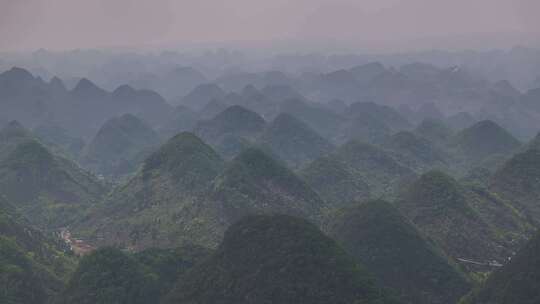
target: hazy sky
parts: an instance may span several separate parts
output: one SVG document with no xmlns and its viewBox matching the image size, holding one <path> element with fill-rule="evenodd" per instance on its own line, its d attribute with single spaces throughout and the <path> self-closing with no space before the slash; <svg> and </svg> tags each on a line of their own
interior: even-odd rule
<svg viewBox="0 0 540 304">
<path fill-rule="evenodd" d="M 334 40 L 338 44 L 377 48 L 419 45 L 432 48 L 445 47 L 445 43 L 468 47 L 479 36 L 490 38 L 494 44 L 539 42 L 540 36 L 540 0 L 271 0 L 57 0 L 0 0 L 0 50 L 31 49 L 45 48 L 61 49 L 134 46 L 159 46 L 209 42 L 251 42 L 286 41 L 298 43 Z"/>
</svg>

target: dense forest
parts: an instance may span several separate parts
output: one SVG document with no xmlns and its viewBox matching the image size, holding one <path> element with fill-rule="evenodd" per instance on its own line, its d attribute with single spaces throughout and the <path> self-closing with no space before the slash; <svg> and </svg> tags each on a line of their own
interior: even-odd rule
<svg viewBox="0 0 540 304">
<path fill-rule="evenodd" d="M 208 67 L 203 61 L 216 55 L 208 54 L 188 64 L 178 58 L 131 54 L 131 60 L 147 66 L 148 70 L 112 76 L 109 64 L 119 61 L 122 55 L 104 52 L 59 54 L 42 50 L 29 56 L 0 57 L 0 111 L 0 302 L 8 304 L 211 304 L 316 303 L 357 304 L 540 304 L 540 236 L 540 109 L 540 83 L 509 77 L 515 73 L 501 73 L 500 79 L 459 56 L 459 65 L 445 65 L 427 55 L 380 56 L 380 63 L 353 56 L 336 64 L 331 57 L 310 61 L 300 56 L 273 58 L 277 69 L 229 70 L 228 65 Z M 516 49 L 495 58 L 509 71 L 513 70 L 502 57 L 539 65 L 540 51 Z M 63 70 L 52 64 L 70 58 Z M 477 52 L 475 56 L 487 61 L 488 54 Z M 83 63 L 93 65 L 92 71 L 82 69 Z M 285 65 L 292 60 L 303 67 Z M 302 72 L 311 61 L 310 72 Z"/>
</svg>

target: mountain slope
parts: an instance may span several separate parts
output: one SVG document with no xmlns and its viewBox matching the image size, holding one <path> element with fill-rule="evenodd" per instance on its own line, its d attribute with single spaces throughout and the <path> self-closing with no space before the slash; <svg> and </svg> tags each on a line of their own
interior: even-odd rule
<svg viewBox="0 0 540 304">
<path fill-rule="evenodd" d="M 266 124 L 265 120 L 258 114 L 243 107 L 239 106 L 231 106 L 210 120 L 204 121 L 200 121 L 194 129 L 194 133 L 212 146 L 221 154 L 227 158 L 232 158 L 241 151 L 248 144 L 244 142 L 253 141 L 255 137 L 262 132 Z"/>
<path fill-rule="evenodd" d="M 219 243 L 226 228 L 243 215 L 265 213 L 281 213 L 292 214 L 316 219 L 324 203 L 310 188 L 290 171 L 260 151 L 250 149 L 243 152 L 227 165 L 223 161 L 212 149 L 191 133 L 183 133 L 176 136 L 146 160 L 141 170 L 124 185 L 119 187 L 99 206 L 95 209 L 88 219 L 73 229 L 74 234 L 81 236 L 98 245 L 111 245 L 130 248 L 138 251 L 150 247 L 168 248 L 187 243 L 192 243 L 208 247 L 214 247 Z"/>
<path fill-rule="evenodd" d="M 427 235 L 439 243 L 443 250 L 455 259 L 475 260 L 484 263 L 495 260 L 502 261 L 508 257 L 511 251 L 499 236 L 471 205 L 463 188 L 453 178 L 439 171 L 431 171 L 424 174 L 406 191 L 397 205 L 402 212 Z"/>
<path fill-rule="evenodd" d="M 411 124 L 396 110 L 388 106 L 381 105 L 371 102 L 357 102 L 350 105 L 346 113 L 348 117 L 353 118 L 363 118 L 369 116 L 383 123 L 395 131 L 405 130 L 411 128 Z"/>
<path fill-rule="evenodd" d="M 227 218 L 230 224 L 245 215 L 265 213 L 281 213 L 315 219 L 324 205 L 323 201 L 312 189 L 291 171 L 261 151 L 253 148 L 243 151 L 232 161 L 224 172 L 217 178 L 212 199 L 218 202 Z"/>
<path fill-rule="evenodd" d="M 229 228 L 222 243 L 216 253 L 203 263 L 193 268 L 187 275 L 180 279 L 175 289 L 169 294 L 164 303 L 268 303 L 293 303 L 297 304 L 308 303 L 312 304 L 323 303 L 387 303 L 383 295 L 373 284 L 366 273 L 330 239 L 326 237 L 313 225 L 303 220 L 285 216 L 254 216 L 243 219 Z"/>
<path fill-rule="evenodd" d="M 391 135 L 391 128 L 387 126 L 384 122 L 367 113 L 360 117 L 356 116 L 341 123 L 340 129 L 335 139 L 335 141 L 342 144 L 352 140 L 374 144 L 377 144 L 381 142 L 387 137 Z"/>
<path fill-rule="evenodd" d="M 168 120 L 164 122 L 158 130 L 160 135 L 165 139 L 169 139 L 173 137 L 179 133 L 184 132 L 192 131 L 197 124 L 199 119 L 199 114 L 192 110 L 184 106 L 180 105 L 175 107 L 170 116 Z"/>
<path fill-rule="evenodd" d="M 503 165 L 500 169 L 496 171 L 489 182 L 489 187 L 491 191 L 496 193 L 530 216 L 538 223 L 540 220 L 540 207 L 538 203 L 540 196 L 540 150 L 532 148 L 515 155 Z"/>
<path fill-rule="evenodd" d="M 17 121 L 11 121 L 0 130 L 0 159 L 7 157 L 15 149 L 17 145 L 33 140 L 34 138 L 30 131 L 29 131 L 24 127 Z"/>
<path fill-rule="evenodd" d="M 443 145 L 447 144 L 453 134 L 451 128 L 445 125 L 443 121 L 432 119 L 425 119 L 415 128 L 414 133 L 427 139 L 434 143 L 439 145 Z"/>
<path fill-rule="evenodd" d="M 454 303 L 469 290 L 470 285 L 465 276 L 450 261 L 443 252 L 430 241 L 411 223 L 395 209 L 395 207 L 384 201 L 370 201 L 351 208 L 342 209 L 332 221 L 330 235 L 339 241 L 347 251 L 361 263 L 384 285 L 390 287 L 397 292 L 402 303 Z"/>
<path fill-rule="evenodd" d="M 332 153 L 330 157 L 340 162 L 354 175 L 362 179 L 369 185 L 370 189 L 374 195 L 387 195 L 391 196 L 403 185 L 414 179 L 416 175 L 411 169 L 400 164 L 390 156 L 387 152 L 376 146 L 355 141 L 351 141 L 338 148 L 336 152 Z"/>
<path fill-rule="evenodd" d="M 190 108 L 197 110 L 203 109 L 209 103 L 213 100 L 219 100 L 223 98 L 226 94 L 218 85 L 210 83 L 212 84 L 202 84 L 193 89 L 191 92 L 181 99 L 180 103 Z"/>
<path fill-rule="evenodd" d="M 521 143 L 507 131 L 492 121 L 486 120 L 477 123 L 470 127 L 463 130 L 455 135 L 452 140 L 457 149 L 466 159 L 479 160 L 495 154 L 508 154 L 520 147 Z"/>
<path fill-rule="evenodd" d="M 67 130 L 58 125 L 54 123 L 45 123 L 47 124 L 42 124 L 33 129 L 32 132 L 42 142 L 50 149 L 58 154 L 65 155 L 73 159 L 77 159 L 83 148 L 85 144 L 83 140 L 69 134 Z"/>
<path fill-rule="evenodd" d="M 337 133 L 340 125 L 343 119 L 343 117 L 326 108 L 316 104 L 308 102 L 302 99 L 295 98 L 285 100 L 279 104 L 279 110 L 275 115 L 282 113 L 288 114 L 297 118 L 308 125 L 319 134 L 328 139 L 333 138 Z"/>
<path fill-rule="evenodd" d="M 77 269 L 69 281 L 65 289 L 56 301 L 57 304 L 86 303 L 104 303 L 142 304 L 151 303 L 157 299 L 159 295 L 156 279 L 149 273 L 137 262 L 135 258 L 124 253 L 117 249 L 109 248 L 104 248 L 96 251 L 82 258 Z"/>
<path fill-rule="evenodd" d="M 119 116 L 129 113 L 146 121 L 153 126 L 158 126 L 162 125 L 164 119 L 169 117 L 173 107 L 166 102 L 165 99 L 155 92 L 150 90 L 136 90 L 127 85 L 122 85 L 112 92 L 108 98 L 110 99 L 110 106 L 116 110 L 115 113 Z"/>
<path fill-rule="evenodd" d="M 15 119 L 29 126 L 34 126 L 47 120 L 47 113 L 53 101 L 48 91 L 47 84 L 40 79 L 35 77 L 27 71 L 20 68 L 14 67 L 0 74 L 0 121 L 10 121 Z"/>
<path fill-rule="evenodd" d="M 281 114 L 276 117 L 259 138 L 258 143 L 268 148 L 281 159 L 285 160 L 291 167 L 300 167 L 308 162 L 328 153 L 333 150 L 333 146 L 325 139 L 313 130 L 307 125 L 289 114 Z"/>
<path fill-rule="evenodd" d="M 90 143 L 85 147 L 81 160 L 82 163 L 93 171 L 106 176 L 116 177 L 127 174 L 135 170 L 139 164 L 160 142 L 158 134 L 144 122 L 138 118 L 130 114 L 126 114 L 121 116 L 110 119 L 103 125 Z"/>
<path fill-rule="evenodd" d="M 368 199 L 370 195 L 369 185 L 364 180 L 348 171 L 346 166 L 340 162 L 330 157 L 321 157 L 308 165 L 300 172 L 300 176 L 307 182 L 309 186 L 317 192 L 327 203 L 333 207 L 342 207 L 350 204 Z"/>
<path fill-rule="evenodd" d="M 0 302 L 8 304 L 14 303 L 29 304 L 38 304 L 45 303 L 62 290 L 66 278 L 74 267 L 75 261 L 68 254 L 68 248 L 64 248 L 60 242 L 56 242 L 46 237 L 39 231 L 35 229 L 21 216 L 15 210 L 4 198 L 0 195 Z"/>
<path fill-rule="evenodd" d="M 221 228 L 212 209 L 207 209 L 199 202 L 211 189 L 213 179 L 223 170 L 224 162 L 214 150 L 191 133 L 179 133 L 145 160 L 141 169 L 126 183 L 118 187 L 106 198 L 104 203 L 97 207 L 86 221 L 77 226 L 74 232 L 83 236 L 100 245 L 114 245 L 122 247 L 130 247 L 139 250 L 149 247 L 172 247 L 190 241 L 206 244 L 215 242 Z"/>
<path fill-rule="evenodd" d="M 447 166 L 447 160 L 448 158 L 442 150 L 437 148 L 433 143 L 426 139 L 415 135 L 414 133 L 406 131 L 401 131 L 387 138 L 381 145 L 386 149 L 392 152 L 394 158 L 407 167 L 412 168 L 419 172 L 424 172 L 433 168 L 441 168 Z"/>
<path fill-rule="evenodd" d="M 98 201 L 107 190 L 95 177 L 80 169 L 77 165 L 66 159 L 52 154 L 28 132 L 18 124 L 12 123 L 0 132 L 0 193 L 6 196 L 8 200 L 14 204 L 18 211 L 27 217 L 35 224 L 43 228 L 54 229 L 68 225 L 82 216 L 87 208 Z"/>
<path fill-rule="evenodd" d="M 136 303 L 158 303 L 161 297 L 170 291 L 178 277 L 189 270 L 193 266 L 206 258 L 211 252 L 206 249 L 194 246 L 186 246 L 173 249 L 151 249 L 136 253 L 127 253 L 115 248 L 106 247 L 97 250 L 82 258 L 77 269 L 71 277 L 66 287 L 54 302 L 58 304 L 83 303 L 123 303 L 127 304 Z"/>
<path fill-rule="evenodd" d="M 459 304 L 531 304 L 540 302 L 540 259 L 538 253 L 540 250 L 540 235 L 538 235 L 531 240 L 503 267 L 491 275 L 482 286 L 463 299 Z"/>
</svg>

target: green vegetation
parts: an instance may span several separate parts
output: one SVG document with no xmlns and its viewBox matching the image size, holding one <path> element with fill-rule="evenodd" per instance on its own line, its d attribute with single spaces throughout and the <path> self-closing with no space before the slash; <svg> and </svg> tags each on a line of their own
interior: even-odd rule
<svg viewBox="0 0 540 304">
<path fill-rule="evenodd" d="M 363 118 L 369 115 L 375 119 L 383 123 L 389 127 L 393 130 L 404 130 L 409 129 L 411 125 L 398 111 L 391 107 L 377 104 L 372 102 L 358 102 L 351 104 L 347 112 L 347 115 L 359 118 Z"/>
<path fill-rule="evenodd" d="M 196 192 L 204 190 L 210 181 L 220 172 L 223 167 L 223 161 L 210 146 L 207 145 L 196 136 L 191 133 L 184 132 L 177 135 L 171 139 L 157 151 L 149 156 L 144 162 L 141 174 L 143 179 L 151 179 L 160 175 L 165 174 L 171 177 L 180 186 L 182 191 Z"/>
<path fill-rule="evenodd" d="M 454 303 L 469 290 L 470 284 L 467 279 L 441 250 L 429 240 L 408 220 L 397 211 L 395 207 L 384 201 L 370 201 L 350 208 L 340 210 L 333 219 L 330 228 L 330 235 L 339 241 L 345 249 L 371 272 L 372 272 L 382 285 L 389 287 L 396 291 L 401 303 Z"/>
<path fill-rule="evenodd" d="M 32 130 L 32 133 L 52 151 L 56 154 L 63 155 L 71 159 L 77 159 L 85 144 L 83 140 L 75 137 L 69 134 L 66 130 L 59 126 L 53 123 L 47 123 L 38 126 Z"/>
<path fill-rule="evenodd" d="M 452 130 L 442 122 L 434 119 L 425 119 L 415 128 L 414 133 L 424 138 L 425 138 L 438 145 L 446 145 L 451 138 L 453 134 Z"/>
<path fill-rule="evenodd" d="M 163 249 L 153 248 L 145 250 L 134 255 L 135 259 L 149 271 L 157 276 L 157 286 L 159 287 L 160 295 L 164 295 L 170 291 L 179 277 L 181 275 L 185 273 L 195 265 L 207 258 L 212 252 L 212 251 L 203 247 L 187 244 L 184 246 L 172 249 Z"/>
<path fill-rule="evenodd" d="M 226 214 L 230 222 L 234 221 L 247 214 L 270 213 L 280 213 L 312 218 L 316 218 L 324 204 L 320 197 L 304 182 L 291 171 L 258 149 L 251 148 L 244 151 L 232 161 L 222 175 L 217 178 L 212 198 L 217 201 Z"/>
<path fill-rule="evenodd" d="M 313 225 L 303 220 L 287 216 L 255 216 L 244 218 L 229 228 L 222 243 L 216 252 L 208 259 L 195 267 L 179 280 L 178 284 L 166 298 L 164 303 L 266 303 L 298 304 L 307 303 L 313 304 L 321 303 L 390 303 L 384 297 L 384 292 L 376 287 L 367 273 L 357 264 L 332 240 L 325 236 Z"/>
<path fill-rule="evenodd" d="M 73 232 L 100 245 L 114 245 L 139 250 L 150 247 L 160 247 L 167 248 L 179 246 L 185 242 L 195 243 L 211 247 L 217 245 L 224 230 L 216 214 L 217 210 L 208 206 L 205 199 L 212 190 L 214 178 L 224 169 L 224 162 L 214 150 L 191 133 L 181 133 L 173 138 L 146 159 L 141 169 L 126 183 L 116 188 L 103 202 L 95 207 L 86 219 L 74 227 Z"/>
<path fill-rule="evenodd" d="M 363 201 L 369 198 L 370 194 L 369 186 L 359 177 L 352 174 L 341 162 L 329 157 L 322 157 L 314 161 L 301 171 L 301 176 L 308 184 L 314 190 L 332 207 L 342 207 L 353 202 Z"/>
<path fill-rule="evenodd" d="M 329 157 L 341 163 L 352 174 L 356 177 L 365 181 L 369 186 L 373 196 L 378 197 L 382 196 L 387 197 L 393 197 L 400 188 L 408 183 L 416 177 L 415 173 L 410 169 L 400 164 L 385 151 L 376 146 L 355 141 L 350 141 L 339 148 L 336 152 L 332 153 Z"/>
<path fill-rule="evenodd" d="M 266 124 L 265 120 L 258 114 L 241 106 L 235 105 L 228 108 L 211 119 L 206 121 L 200 121 L 194 129 L 194 133 L 212 146 L 224 157 L 229 159 L 235 156 L 252 141 L 262 132 Z"/>
<path fill-rule="evenodd" d="M 540 222 L 540 205 L 537 203 L 540 198 L 540 150 L 534 149 L 529 149 L 524 152 L 516 154 L 509 160 L 494 174 L 489 183 L 490 190 L 512 203 L 515 207 L 529 216 L 538 223 Z"/>
<path fill-rule="evenodd" d="M 312 160 L 329 153 L 333 150 L 333 146 L 324 138 L 313 130 L 306 124 L 291 115 L 282 113 L 275 118 L 273 122 L 269 125 L 259 139 L 258 143 L 268 148 L 281 159 L 287 162 L 289 166 L 295 168 L 300 167 Z"/>
<path fill-rule="evenodd" d="M 428 304 L 473 304 L 540 303 L 540 257 L 540 162 L 540 133 L 525 146 L 517 139 L 530 140 L 540 127 L 540 103 L 536 102 L 540 89 L 522 93 L 507 81 L 493 82 L 478 75 L 479 67 L 467 67 L 477 56 L 467 51 L 447 58 L 454 62 L 465 61 L 463 66 L 446 68 L 422 62 L 389 68 L 377 62 L 351 68 L 346 65 L 374 57 L 339 55 L 274 56 L 271 60 L 221 50 L 201 56 L 168 52 L 141 56 L 131 52 L 126 60 L 103 51 L 71 51 L 66 62 L 58 55 L 41 50 L 28 56 L 10 56 L 0 67 L 15 61 L 30 66 L 42 76 L 38 77 L 19 67 L 0 74 L 0 137 L 0 304 L 77 304 L 81 303 L 282 304 L 381 304 L 385 303 Z M 111 93 L 86 79 L 65 86 L 58 77 L 46 82 L 41 78 L 55 71 L 65 75 L 83 72 L 108 87 L 127 77 L 134 88 L 123 84 Z M 506 71 L 520 87 L 528 86 L 536 75 L 518 75 L 505 64 L 489 70 Z M 492 57 L 538 56 L 529 50 L 516 49 L 504 54 L 490 52 Z M 204 70 L 214 83 L 189 67 L 174 67 L 178 64 L 193 64 Z M 423 53 L 438 65 L 444 61 L 440 52 Z M 287 71 L 261 71 L 265 68 L 285 66 Z M 24 128 L 15 118 L 34 128 L 33 133 Z M 385 59 L 400 63 L 399 56 L 391 55 Z M 167 94 L 167 100 L 180 106 L 174 107 L 158 94 Z M 85 59 L 82 65 L 75 62 L 82 54 Z M 62 62 L 72 67 L 59 69 Z"/>
<path fill-rule="evenodd" d="M 60 243 L 46 237 L 27 223 L 25 219 L 16 212 L 14 207 L 8 203 L 0 195 L 0 302 L 8 304 L 37 304 L 46 303 L 62 289 L 65 281 L 74 267 L 75 262 L 68 249 L 63 247 Z"/>
<path fill-rule="evenodd" d="M 30 132 L 23 127 L 18 121 L 13 121 L 8 123 L 4 128 L 0 130 L 0 160 L 4 158 L 11 153 L 18 144 L 26 142 L 30 140 L 34 139 Z"/>
<path fill-rule="evenodd" d="M 532 304 L 540 302 L 540 257 L 538 253 L 540 252 L 540 235 L 538 235 L 530 241 L 503 267 L 493 273 L 481 287 L 473 291 L 460 302 L 460 304 Z"/>
<path fill-rule="evenodd" d="M 511 251 L 501 237 L 482 217 L 473 205 L 464 188 L 453 178 L 439 171 L 431 171 L 421 176 L 403 195 L 397 203 L 398 208 L 416 225 L 427 235 L 438 243 L 444 251 L 455 259 L 459 258 L 478 261 L 484 263 L 495 260 L 503 262 Z"/>
<path fill-rule="evenodd" d="M 448 156 L 428 140 L 417 136 L 414 133 L 406 131 L 402 131 L 393 135 L 383 142 L 382 146 L 393 154 L 394 158 L 406 167 L 412 168 L 419 172 L 424 172 L 434 168 L 443 168 L 447 166 Z"/>
<path fill-rule="evenodd" d="M 352 140 L 374 144 L 382 142 L 386 137 L 391 135 L 391 128 L 384 123 L 368 113 L 362 113 L 362 116 L 357 116 L 351 119 L 341 123 L 341 129 L 335 140 L 339 143 L 345 143 Z"/>
<path fill-rule="evenodd" d="M 288 169 L 258 150 L 250 149 L 243 152 L 226 166 L 216 153 L 193 134 L 183 133 L 173 138 L 158 151 L 151 155 L 145 162 L 141 170 L 124 185 L 116 188 L 104 202 L 96 207 L 84 221 L 74 227 L 73 232 L 100 245 L 115 245 L 139 250 L 151 247 L 174 247 L 187 242 L 209 247 L 217 246 L 226 228 L 237 219 L 247 214 L 270 213 L 285 213 L 316 219 L 324 203 L 314 191 Z"/>
<path fill-rule="evenodd" d="M 17 207 L 17 210 L 30 219 L 33 224 L 44 228 L 53 229 L 66 226 L 81 218 L 84 214 L 85 210 L 93 204 L 97 203 L 108 189 L 93 176 L 82 170 L 74 163 L 64 158 L 54 155 L 35 139 L 27 131 L 13 123 L 1 132 L 0 138 L 0 150 L 5 153 L 0 153 L 0 192 Z"/>
<path fill-rule="evenodd" d="M 456 147 L 458 152 L 466 159 L 477 161 L 495 154 L 508 154 L 518 149 L 522 145 L 519 141 L 507 131 L 492 121 L 486 120 L 477 123 L 470 127 L 463 130 L 454 136 L 451 143 Z"/>
<path fill-rule="evenodd" d="M 141 264 L 139 264 L 135 258 L 124 253 L 117 249 L 109 248 L 103 248 L 92 253 L 82 258 L 77 269 L 69 281 L 65 289 L 58 298 L 56 303 L 61 304 L 69 304 L 73 303 L 86 304 L 93 304 L 97 303 L 104 304 L 110 303 L 127 304 L 139 304 L 154 303 L 159 297 L 159 289 L 157 277 L 150 272 L 145 271 Z"/>
<path fill-rule="evenodd" d="M 332 111 L 315 104 L 306 102 L 301 96 L 293 97 L 291 96 L 279 104 L 278 112 L 272 115 L 274 116 L 279 113 L 285 113 L 295 117 L 307 125 L 317 133 L 322 135 L 326 138 L 330 138 L 336 135 L 339 127 L 342 122 L 343 118 Z"/>
<path fill-rule="evenodd" d="M 30 304 L 39 303 L 46 303 L 54 293 L 59 291 L 62 286 L 62 282 L 49 273 L 42 266 L 38 264 L 29 256 L 25 250 L 19 247 L 13 239 L 0 236 L 0 303 L 13 304 L 26 303 Z"/>
<path fill-rule="evenodd" d="M 110 119 L 102 126 L 91 142 L 87 145 L 82 153 L 81 162 L 86 166 L 95 172 L 110 177 L 119 177 L 131 173 L 136 170 L 141 161 L 155 148 L 161 143 L 158 134 L 153 130 L 144 122 L 138 118 L 130 114 L 124 114 L 124 115 Z"/>
</svg>

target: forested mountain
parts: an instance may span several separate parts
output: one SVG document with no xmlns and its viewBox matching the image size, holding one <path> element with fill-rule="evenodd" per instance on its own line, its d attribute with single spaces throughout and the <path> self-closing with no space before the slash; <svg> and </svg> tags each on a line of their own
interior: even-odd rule
<svg viewBox="0 0 540 304">
<path fill-rule="evenodd" d="M 133 257 L 128 256 L 119 250 L 110 248 L 112 249 L 101 249 L 83 258 L 64 291 L 56 302 L 62 303 L 148 303 L 155 300 L 158 295 L 158 287 L 154 279 L 151 275 L 146 273 Z"/>
<path fill-rule="evenodd" d="M 258 140 L 258 143 L 268 148 L 281 159 L 287 162 L 290 167 L 296 168 L 300 167 L 317 158 L 330 153 L 334 148 L 332 144 L 301 121 L 290 115 L 282 113 L 275 118 L 268 126 Z"/>
<path fill-rule="evenodd" d="M 127 113 L 137 115 L 154 125 L 158 125 L 168 118 L 172 107 L 160 96 L 155 92 L 144 90 L 136 90 L 128 86 L 122 86 L 111 92 L 102 89 L 89 80 L 84 78 L 79 81 L 73 90 L 67 90 L 57 78 L 48 83 L 40 78 L 36 78 L 27 71 L 19 68 L 14 68 L 10 70 L 0 74 L 0 117 L 11 120 L 17 120 L 30 128 L 46 123 L 55 123 L 80 138 L 87 138 L 92 136 L 106 120 L 115 116 Z"/>
<path fill-rule="evenodd" d="M 479 160 L 496 154 L 508 154 L 516 150 L 520 147 L 521 143 L 507 131 L 495 123 L 487 120 L 479 122 L 472 126 L 463 130 L 457 134 L 455 136 L 453 140 L 456 147 L 465 159 Z"/>
<path fill-rule="evenodd" d="M 225 50 L 207 53 L 145 52 L 74 51 L 60 54 L 44 50 L 26 55 L 0 54 L 0 108 L 0 302 L 12 304 L 139 303 L 210 303 L 477 304 L 536 303 L 538 235 L 540 224 L 540 104 L 537 76 L 540 53 L 514 49 L 507 63 L 494 53 L 424 53 L 420 55 L 279 55 L 263 61 L 264 52 L 252 57 Z M 480 63 L 487 58 L 497 62 L 496 67 Z M 520 71 L 507 68 L 511 65 L 523 66 Z"/>
<path fill-rule="evenodd" d="M 390 203 L 383 201 L 370 201 L 356 206 L 343 209 L 338 211 L 330 227 L 330 235 L 336 238 L 345 249 L 371 272 L 380 283 L 393 289 L 402 303 L 454 303 L 470 288 L 471 284 L 467 278 L 436 244 L 425 236 Z"/>
<path fill-rule="evenodd" d="M 223 160 L 213 149 L 191 133 L 181 133 L 171 139 L 158 150 L 147 157 L 139 171 L 129 180 L 112 191 L 102 204 L 97 205 L 89 218 L 77 225 L 76 231 L 100 243 L 138 249 L 155 246 L 170 247 L 174 244 L 180 244 L 186 240 L 205 244 L 215 242 L 222 225 L 214 215 L 214 209 L 207 208 L 199 202 L 211 192 L 213 179 L 222 171 L 225 165 Z"/>
<path fill-rule="evenodd" d="M 404 185 L 414 180 L 415 174 L 413 170 L 399 163 L 388 153 L 380 147 L 355 141 L 351 141 L 338 148 L 335 152 L 328 156 L 343 164 L 351 174 L 358 178 L 363 179 L 369 186 L 373 194 L 377 196 L 391 196 Z"/>
<path fill-rule="evenodd" d="M 227 226 L 246 214 L 273 213 L 283 213 L 317 219 L 320 211 L 324 204 L 317 194 L 288 169 L 259 150 L 249 149 L 242 152 L 228 164 L 211 148 L 194 135 L 189 133 L 180 133 L 146 159 L 140 171 L 122 186 L 118 187 L 94 211 L 92 215 L 75 230 L 97 242 L 111 245 L 118 244 L 138 250 L 154 246 L 165 247 L 181 244 L 186 241 L 212 247 L 216 245 Z"/>
<path fill-rule="evenodd" d="M 540 207 L 538 204 L 538 199 L 540 194 L 539 190 L 540 164 L 540 150 L 534 147 L 523 152 L 517 153 L 498 170 L 494 174 L 489 182 L 490 189 L 505 199 L 512 202 L 516 208 L 527 214 L 536 222 L 540 221 Z"/>
<path fill-rule="evenodd" d="M 186 273 L 167 297 L 164 303 L 237 303 L 241 302 L 252 303 L 356 303 L 394 303 L 385 298 L 385 293 L 372 282 L 370 275 L 339 247 L 336 242 L 323 235 L 315 226 L 304 220 L 286 216 L 253 216 L 241 220 L 227 230 L 225 237 L 216 252 L 208 259 Z"/>
<path fill-rule="evenodd" d="M 78 159 L 79 156 L 85 145 L 85 141 L 69 133 L 69 131 L 58 125 L 51 122 L 47 122 L 32 129 L 32 133 L 44 144 L 50 149 L 57 153 L 72 159 Z"/>
<path fill-rule="evenodd" d="M 246 147 L 265 129 L 266 121 L 258 114 L 241 106 L 235 105 L 228 108 L 211 119 L 206 121 L 200 121 L 194 129 L 194 133 L 206 142 L 213 146 L 220 154 L 227 158 L 231 158 L 238 154 L 242 149 Z"/>
<path fill-rule="evenodd" d="M 540 237 L 537 235 L 532 239 L 503 267 L 492 274 L 482 286 L 472 292 L 459 302 L 461 304 L 479 304 L 483 303 L 498 304 L 514 303 L 525 304 L 537 303 L 540 299 L 539 287 L 539 260 L 538 253 L 540 250 Z"/>
<path fill-rule="evenodd" d="M 517 231 L 516 235 L 526 235 L 527 228 L 527 221 L 519 214 L 514 214 L 513 208 L 493 198 L 473 194 L 451 177 L 439 171 L 431 171 L 422 175 L 411 187 L 407 189 L 396 203 L 399 209 L 428 236 L 435 240 L 447 254 L 457 260 L 471 260 L 486 264 L 492 261 L 504 262 L 512 253 L 513 247 L 512 243 L 520 241 L 512 238 L 512 232 Z M 510 227 L 500 229 L 500 224 L 506 220 L 510 222 Z M 504 214 L 506 218 L 498 218 L 494 213 Z"/>
<path fill-rule="evenodd" d="M 380 145 L 394 154 L 394 158 L 407 167 L 411 168 L 418 172 L 424 172 L 430 169 L 437 168 L 443 168 L 449 165 L 450 160 L 450 156 L 430 141 L 418 136 L 411 132 L 406 131 L 402 131 L 390 136 Z"/>
<path fill-rule="evenodd" d="M 223 98 L 226 93 L 220 87 L 215 84 L 203 84 L 198 86 L 192 91 L 181 99 L 180 104 L 196 110 L 200 110 L 204 108 L 211 102 L 215 100 L 219 100 Z"/>
<path fill-rule="evenodd" d="M 7 201 L 4 197 L 0 195 L 0 302 L 9 304 L 22 303 L 22 304 L 47 303 L 58 293 L 62 290 L 65 282 L 75 266 L 76 261 L 69 253 L 69 248 L 62 242 L 46 236 L 32 226 L 27 220 L 17 213 L 16 208 Z"/>
<path fill-rule="evenodd" d="M 54 229 L 68 225 L 81 218 L 86 210 L 99 201 L 107 191 L 107 187 L 100 182 L 91 174 L 83 170 L 75 163 L 65 158 L 53 154 L 44 146 L 28 131 L 17 122 L 12 122 L 0 131 L 0 193 L 6 197 L 17 209 L 21 213 L 27 217 L 35 224 L 43 228 Z"/>
<path fill-rule="evenodd" d="M 308 165 L 300 172 L 301 176 L 327 203 L 333 207 L 341 207 L 353 203 L 366 200 L 370 197 L 370 187 L 361 177 L 348 170 L 348 167 L 343 163 L 333 158 L 327 157 L 321 157 Z"/>
<path fill-rule="evenodd" d="M 429 140 L 434 143 L 440 145 L 446 145 L 453 134 L 453 130 L 442 121 L 431 119 L 425 119 L 414 129 L 414 133 Z"/>
<path fill-rule="evenodd" d="M 99 174 L 116 177 L 128 174 L 134 171 L 145 157 L 158 147 L 160 143 L 159 135 L 150 127 L 144 122 L 138 118 L 130 114 L 124 114 L 124 115 L 110 119 L 102 126 L 96 135 L 82 151 L 81 162 L 84 166 Z"/>
<path fill-rule="evenodd" d="M 243 151 L 230 163 L 222 174 L 216 179 L 213 193 L 211 199 L 218 203 L 219 208 L 224 214 L 227 222 L 231 223 L 246 215 L 275 213 L 292 215 L 317 220 L 321 210 L 325 205 L 319 196 L 309 186 L 286 167 L 258 149 L 251 148 Z"/>
</svg>

